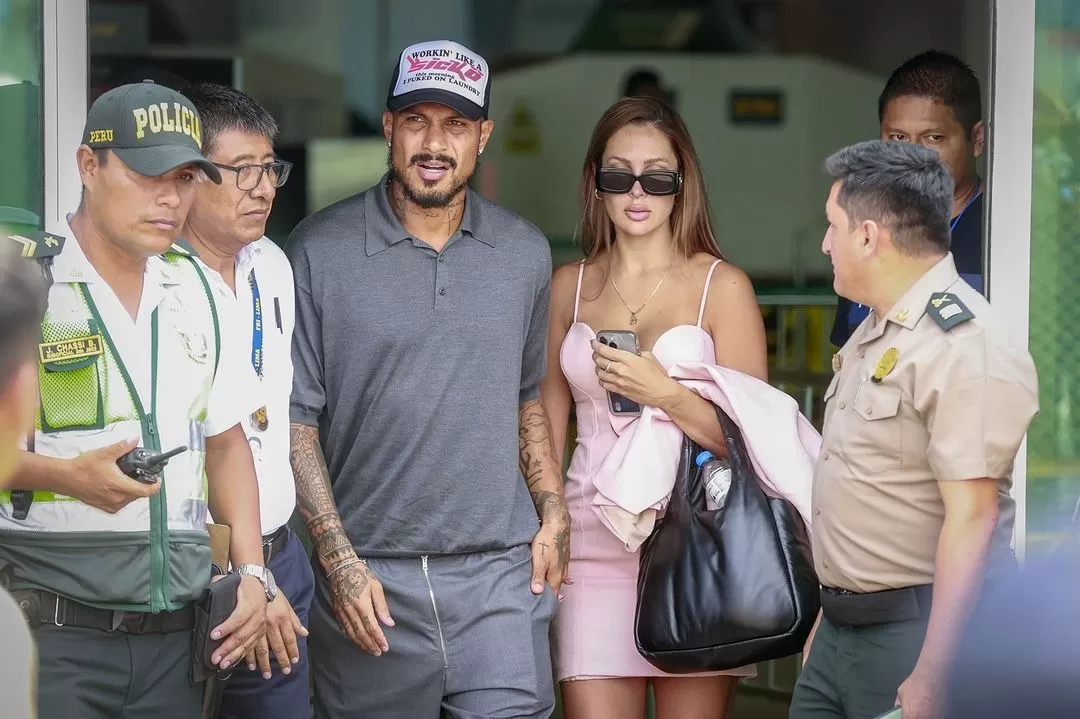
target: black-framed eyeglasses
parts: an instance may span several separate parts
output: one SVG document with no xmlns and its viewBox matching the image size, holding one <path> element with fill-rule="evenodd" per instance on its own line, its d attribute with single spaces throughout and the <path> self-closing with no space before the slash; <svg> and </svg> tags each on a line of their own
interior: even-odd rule
<svg viewBox="0 0 1080 719">
<path fill-rule="evenodd" d="M 269 173 L 271 184 L 276 188 L 282 187 L 287 180 L 293 166 L 291 162 L 279 160 L 263 164 L 250 164 L 238 166 L 234 166 L 218 163 L 211 163 L 220 169 L 235 172 L 237 188 L 243 191 L 250 191 L 256 189 L 262 181 L 264 173 Z"/>
<path fill-rule="evenodd" d="M 627 170 L 615 168 L 598 168 L 596 174 L 596 184 L 598 191 L 606 193 L 617 194 L 629 193 L 636 182 L 640 183 L 642 190 L 647 194 L 657 196 L 665 196 L 677 194 L 680 190 L 682 177 L 680 172 L 669 170 L 652 170 L 636 175 Z"/>
</svg>

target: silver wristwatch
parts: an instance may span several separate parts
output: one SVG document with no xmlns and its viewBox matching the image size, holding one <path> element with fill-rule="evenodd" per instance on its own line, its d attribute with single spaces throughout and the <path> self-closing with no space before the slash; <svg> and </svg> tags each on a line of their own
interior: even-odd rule
<svg viewBox="0 0 1080 719">
<path fill-rule="evenodd" d="M 275 579 L 271 571 L 265 566 L 253 564 L 243 564 L 236 568 L 235 573 L 242 575 L 247 575 L 252 576 L 259 580 L 264 586 L 266 597 L 268 602 L 274 601 L 278 591 Z"/>
</svg>

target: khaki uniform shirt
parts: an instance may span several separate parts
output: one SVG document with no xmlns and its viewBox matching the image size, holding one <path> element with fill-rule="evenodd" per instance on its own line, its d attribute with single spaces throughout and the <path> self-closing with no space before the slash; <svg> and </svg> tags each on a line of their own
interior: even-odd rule
<svg viewBox="0 0 1080 719">
<path fill-rule="evenodd" d="M 984 298 L 958 277 L 951 254 L 927 271 L 881 321 L 873 313 L 861 324 L 834 360 L 835 374 L 827 390 L 822 446 L 815 470 L 813 494 L 813 549 L 818 577 L 824 586 L 863 593 L 934 582 L 936 548 L 946 512 L 937 483 L 989 477 L 999 482 L 999 521 L 992 540 L 990 562 L 1007 558 L 1016 509 L 1010 495 L 1012 469 L 1017 450 L 1038 407 L 1036 370 L 1027 350 L 1011 346 L 994 325 L 993 312 Z"/>
</svg>

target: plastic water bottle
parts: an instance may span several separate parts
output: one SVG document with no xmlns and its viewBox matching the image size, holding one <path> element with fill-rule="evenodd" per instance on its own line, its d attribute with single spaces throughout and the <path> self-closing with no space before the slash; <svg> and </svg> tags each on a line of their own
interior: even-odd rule
<svg viewBox="0 0 1080 719">
<path fill-rule="evenodd" d="M 718 510 L 724 507 L 731 483 L 731 470 L 727 461 L 716 457 L 710 452 L 706 450 L 699 453 L 695 460 L 697 467 L 701 470 L 706 493 L 706 508 L 710 510 Z"/>
</svg>

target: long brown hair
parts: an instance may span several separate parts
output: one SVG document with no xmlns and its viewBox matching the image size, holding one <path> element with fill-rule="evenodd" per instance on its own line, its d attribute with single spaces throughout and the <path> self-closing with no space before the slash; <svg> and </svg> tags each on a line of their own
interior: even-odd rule
<svg viewBox="0 0 1080 719">
<path fill-rule="evenodd" d="M 663 102 L 652 98 L 634 97 L 619 100 L 606 111 L 595 127 L 586 154 L 580 187 L 581 219 L 577 234 L 588 262 L 611 249 L 614 239 L 614 229 L 603 203 L 596 195 L 595 173 L 603 160 L 603 154 L 611 137 L 627 125 L 646 125 L 656 128 L 668 138 L 674 149 L 683 179 L 681 191 L 675 197 L 671 220 L 674 245 L 681 255 L 687 258 L 701 252 L 723 259 L 711 222 L 704 182 L 697 154 L 685 124 L 676 112 Z"/>
</svg>

